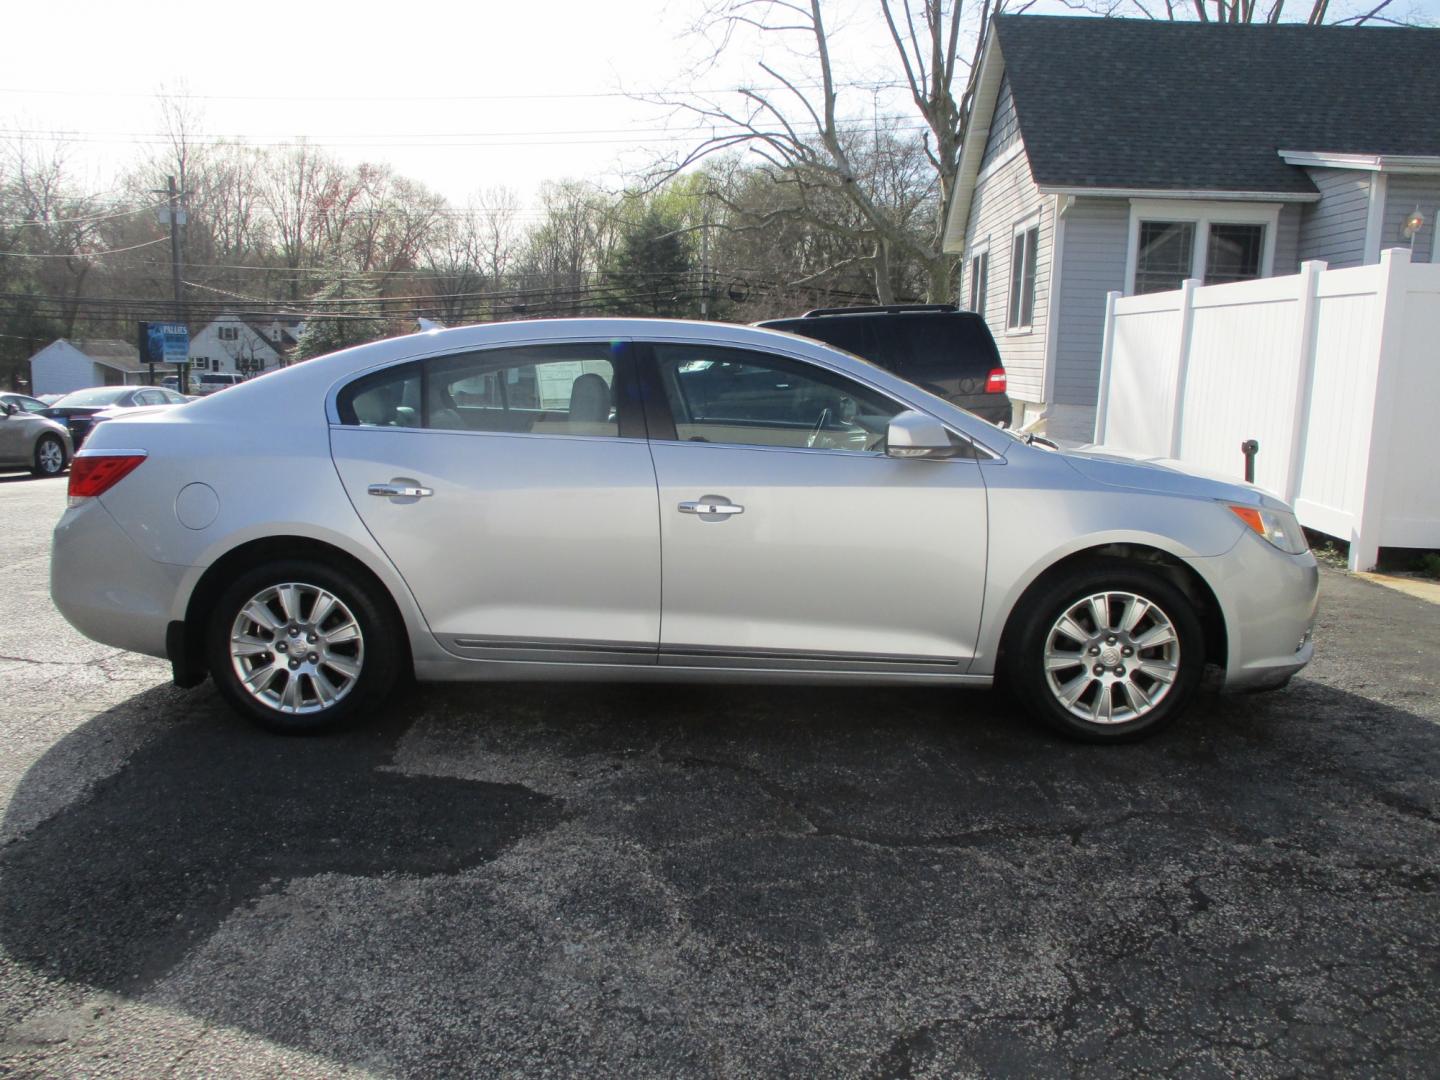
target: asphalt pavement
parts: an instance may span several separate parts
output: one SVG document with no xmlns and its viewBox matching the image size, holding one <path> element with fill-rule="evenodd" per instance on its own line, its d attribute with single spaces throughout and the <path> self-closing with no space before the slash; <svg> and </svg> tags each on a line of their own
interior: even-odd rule
<svg viewBox="0 0 1440 1080">
<path fill-rule="evenodd" d="M 0 1076 L 36 1076 L 1147 1076 L 1434 1075 L 1440 1047 L 1440 607 L 1327 570 L 1315 663 L 1284 692 L 1246 697 L 1205 696 L 1172 730 L 1137 746 L 1079 747 L 1035 730 L 999 694 L 929 689 L 477 685 L 409 688 L 372 724 L 343 736 L 285 740 L 254 731 L 225 710 L 210 687 L 173 689 L 165 663 L 98 646 L 70 630 L 48 602 L 48 533 L 64 503 L 64 481 L 0 477 Z"/>
</svg>

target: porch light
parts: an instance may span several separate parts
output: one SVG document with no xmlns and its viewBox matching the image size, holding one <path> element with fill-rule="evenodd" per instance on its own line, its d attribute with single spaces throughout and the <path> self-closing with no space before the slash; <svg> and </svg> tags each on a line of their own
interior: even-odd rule
<svg viewBox="0 0 1440 1080">
<path fill-rule="evenodd" d="M 1402 227 L 1402 236 L 1413 245 L 1414 236 L 1423 228 L 1425 222 L 1424 216 L 1418 203 L 1414 210 L 1405 220 Z"/>
</svg>

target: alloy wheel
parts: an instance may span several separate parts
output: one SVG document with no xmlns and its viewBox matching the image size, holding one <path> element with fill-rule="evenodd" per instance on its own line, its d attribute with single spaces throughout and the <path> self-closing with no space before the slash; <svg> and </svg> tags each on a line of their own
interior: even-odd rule
<svg viewBox="0 0 1440 1080">
<path fill-rule="evenodd" d="M 41 471 L 48 475 L 58 474 L 63 469 L 65 462 L 64 450 L 58 441 L 53 438 L 45 438 L 40 443 L 37 449 L 37 463 Z"/>
<path fill-rule="evenodd" d="M 242 606 L 231 627 L 228 648 L 234 670 L 244 690 L 269 708 L 291 715 L 313 714 L 332 707 L 349 694 L 359 679 L 364 661 L 364 640 L 360 625 L 349 607 L 334 594 L 317 586 L 301 583 L 283 583 L 264 588 Z"/>
<path fill-rule="evenodd" d="M 1122 724 L 1141 718 L 1155 709 L 1171 691 L 1180 670 L 1180 642 L 1175 626 L 1163 610 L 1151 600 L 1132 592 L 1110 591 L 1089 595 L 1070 606 L 1054 623 L 1045 638 L 1044 669 L 1047 686 L 1061 707 L 1077 718 L 1096 724 Z"/>
</svg>

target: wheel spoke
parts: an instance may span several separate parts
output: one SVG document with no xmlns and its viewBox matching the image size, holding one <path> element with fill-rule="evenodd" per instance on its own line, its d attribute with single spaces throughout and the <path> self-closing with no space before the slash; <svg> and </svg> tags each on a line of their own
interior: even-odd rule
<svg viewBox="0 0 1440 1080">
<path fill-rule="evenodd" d="M 329 706 L 337 700 L 338 694 L 338 688 L 331 684 L 328 679 L 321 670 L 316 669 L 309 677 L 316 696 L 322 706 Z"/>
<path fill-rule="evenodd" d="M 1151 703 L 1150 697 L 1137 685 L 1133 681 L 1126 679 L 1120 683 L 1130 708 L 1137 714 L 1147 710 Z"/>
<path fill-rule="evenodd" d="M 1128 601 L 1120 623 L 1119 629 L 1128 634 L 1133 633 L 1136 627 L 1150 609 L 1151 605 L 1140 597 L 1131 596 Z"/>
<path fill-rule="evenodd" d="M 328 631 L 323 631 L 319 634 L 327 646 L 333 646 L 350 642 L 357 640 L 360 635 L 358 626 L 351 619 Z"/>
<path fill-rule="evenodd" d="M 1098 723 L 1110 723 L 1113 718 L 1113 705 L 1111 685 L 1102 683 L 1091 707 L 1091 721 Z"/>
<path fill-rule="evenodd" d="M 1069 683 L 1059 689 L 1058 695 L 1060 700 L 1067 708 L 1075 704 L 1089 686 L 1097 680 L 1087 669 Z"/>
<path fill-rule="evenodd" d="M 346 657 L 331 654 L 321 661 L 321 666 L 330 668 L 347 679 L 357 678 L 360 671 L 360 664 Z"/>
<path fill-rule="evenodd" d="M 1050 671 L 1056 671 L 1083 665 L 1087 662 L 1083 653 L 1067 653 L 1053 652 L 1048 654 L 1045 659 L 1045 670 Z"/>
<path fill-rule="evenodd" d="M 253 623 L 273 632 L 282 629 L 282 623 L 276 619 L 273 613 L 268 606 L 257 598 L 251 600 L 242 610 L 241 615 Z"/>
<path fill-rule="evenodd" d="M 296 622 L 300 620 L 301 600 L 299 590 L 296 586 L 287 584 L 275 588 L 276 596 L 287 622 Z"/>
<path fill-rule="evenodd" d="M 1111 629 L 1110 622 L 1109 604 L 1108 595 L 1102 594 L 1090 597 L 1088 601 L 1092 620 L 1094 621 L 1097 634 Z"/>
<path fill-rule="evenodd" d="M 1094 636 L 1083 629 L 1070 615 L 1066 613 L 1055 626 L 1055 631 L 1073 640 L 1082 645 Z"/>
<path fill-rule="evenodd" d="M 232 636 L 231 645 L 231 656 L 250 657 L 259 655 L 269 652 L 273 647 L 273 642 L 250 635 L 241 635 Z"/>
<path fill-rule="evenodd" d="M 308 618 L 309 624 L 318 630 L 334 609 L 338 601 L 334 596 L 322 590 L 317 595 Z"/>
<path fill-rule="evenodd" d="M 1138 671 L 1161 683 L 1169 684 L 1174 681 L 1177 671 L 1177 666 L 1171 662 L 1155 659 L 1142 659 L 1137 666 Z"/>
<path fill-rule="evenodd" d="M 292 673 L 287 681 L 280 700 L 280 707 L 286 711 L 298 711 L 302 703 L 299 677 Z"/>
<path fill-rule="evenodd" d="M 271 665 L 259 665 L 244 676 L 243 681 L 252 694 L 259 695 L 265 692 L 269 687 L 279 669 Z"/>
<path fill-rule="evenodd" d="M 1168 622 L 1158 622 L 1155 626 L 1135 640 L 1134 644 L 1136 649 L 1148 649 L 1168 644 L 1176 640 L 1174 630 Z"/>
</svg>

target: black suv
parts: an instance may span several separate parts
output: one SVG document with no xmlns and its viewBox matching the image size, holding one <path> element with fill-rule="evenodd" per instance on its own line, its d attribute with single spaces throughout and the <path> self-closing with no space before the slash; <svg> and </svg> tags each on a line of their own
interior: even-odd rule
<svg viewBox="0 0 1440 1080">
<path fill-rule="evenodd" d="M 805 336 L 844 349 L 891 371 L 925 389 L 999 426 L 1008 426 L 1011 419 L 1006 373 L 989 328 L 980 316 L 947 303 L 816 309 L 799 318 L 768 320 L 754 325 Z"/>
</svg>

